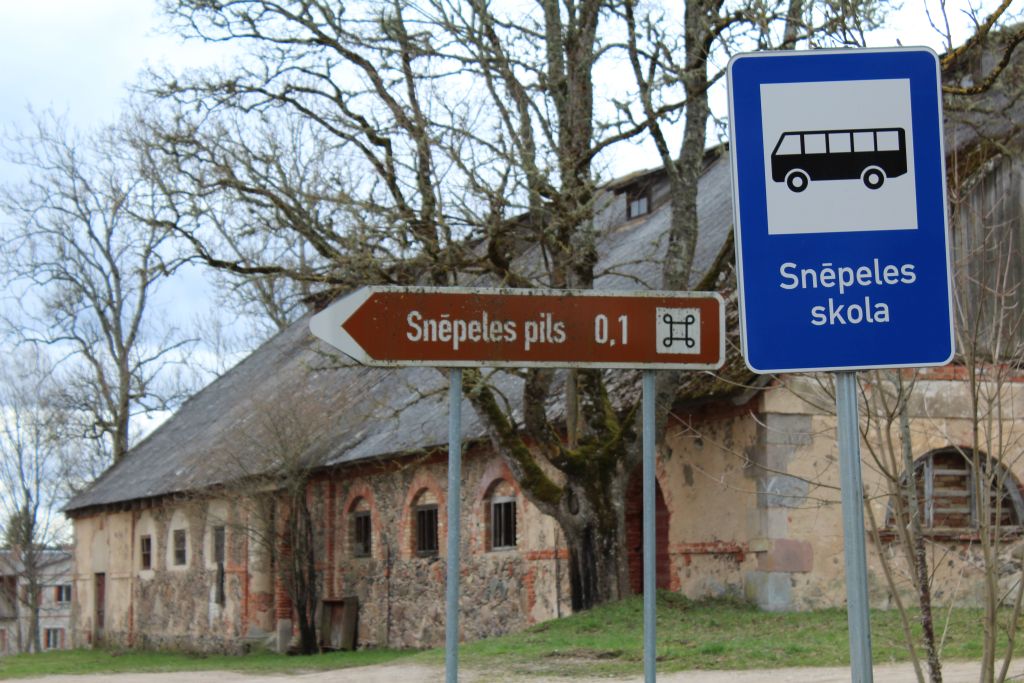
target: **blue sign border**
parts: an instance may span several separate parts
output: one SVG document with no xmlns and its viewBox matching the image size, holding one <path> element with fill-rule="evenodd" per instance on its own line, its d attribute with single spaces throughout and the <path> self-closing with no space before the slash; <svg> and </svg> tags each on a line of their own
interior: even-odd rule
<svg viewBox="0 0 1024 683">
<path fill-rule="evenodd" d="M 953 318 L 939 68 L 937 55 L 929 48 L 897 48 L 753 53 L 734 56 L 728 68 L 734 210 L 743 354 L 749 368 L 760 373 L 934 366 L 948 364 L 954 353 Z M 760 85 L 767 84 L 879 79 L 909 79 L 918 229 L 768 235 L 764 150 Z M 811 269 L 868 267 L 871 271 L 870 284 L 852 287 L 843 293 L 819 288 L 788 290 L 781 287 L 780 267 L 784 262 Z M 859 306 L 863 311 L 885 303 L 888 321 L 812 325 L 811 310 L 827 301 L 839 307 Z M 913 283 L 883 284 L 878 275 L 888 265 L 899 267 L 912 264 Z"/>
</svg>

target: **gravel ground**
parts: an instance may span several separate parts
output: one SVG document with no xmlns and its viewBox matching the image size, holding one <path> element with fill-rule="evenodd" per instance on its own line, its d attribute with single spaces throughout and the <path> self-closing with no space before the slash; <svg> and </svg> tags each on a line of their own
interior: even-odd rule
<svg viewBox="0 0 1024 683">
<path fill-rule="evenodd" d="M 253 681 L 260 683 L 439 683 L 444 680 L 444 669 L 398 663 L 307 674 L 287 675 L 278 674 L 265 676 L 218 671 L 169 673 L 72 676 L 68 675 L 50 676 L 32 680 L 53 683 L 226 683 Z M 659 675 L 657 681 L 664 683 L 850 683 L 850 671 L 843 668 L 795 668 L 764 670 L 703 672 L 696 671 Z M 459 678 L 465 683 L 577 683 L 640 683 L 644 677 L 620 678 L 524 678 L 515 679 L 502 675 L 500 671 L 488 672 L 465 670 Z M 874 667 L 874 678 L 879 683 L 917 683 L 910 665 L 879 665 Z M 943 669 L 944 683 L 973 683 L 978 680 L 979 666 L 975 663 L 946 663 Z M 1011 667 L 1009 680 L 1024 681 L 1024 660 L 1019 660 Z"/>
</svg>

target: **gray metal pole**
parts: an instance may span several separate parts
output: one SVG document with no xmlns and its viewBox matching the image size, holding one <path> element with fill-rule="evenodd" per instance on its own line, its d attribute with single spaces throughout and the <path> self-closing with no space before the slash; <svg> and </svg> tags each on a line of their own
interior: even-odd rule
<svg viewBox="0 0 1024 683">
<path fill-rule="evenodd" d="M 643 374 L 642 412 L 643 456 L 642 464 L 643 526 L 643 647 L 644 679 L 645 683 L 654 683 L 656 679 L 656 627 L 655 514 L 655 371 L 645 370 Z"/>
<path fill-rule="evenodd" d="M 460 544 L 461 461 L 461 414 L 462 392 L 462 369 L 453 368 L 449 370 L 449 441 L 447 521 L 447 558 L 445 659 L 446 683 L 458 683 L 459 608 Z"/>
<path fill-rule="evenodd" d="M 835 373 L 840 467 L 840 479 L 844 540 L 848 620 L 851 663 L 851 680 L 855 683 L 873 683 L 873 678 L 868 599 L 863 498 L 859 441 L 859 427 L 856 373 L 851 371 Z"/>
</svg>

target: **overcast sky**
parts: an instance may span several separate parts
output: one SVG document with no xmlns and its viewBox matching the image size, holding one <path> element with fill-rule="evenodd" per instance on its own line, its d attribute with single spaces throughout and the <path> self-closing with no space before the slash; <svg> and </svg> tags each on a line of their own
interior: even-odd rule
<svg viewBox="0 0 1024 683">
<path fill-rule="evenodd" d="M 199 64 L 212 59 L 214 53 L 193 42 L 183 45 L 180 40 L 159 31 L 158 0 L 0 0 L 0 118 L 6 125 L 25 121 L 26 105 L 68 113 L 74 122 L 85 125 L 97 124 L 114 118 L 125 88 L 147 64 Z M 922 0 L 907 0 L 902 11 L 889 22 L 891 30 L 877 36 L 873 43 L 877 46 L 893 44 L 898 37 L 904 45 L 927 44 L 939 50 L 941 46 L 927 28 L 921 9 Z"/>
<path fill-rule="evenodd" d="M 5 124 L 25 121 L 26 106 L 69 113 L 75 122 L 84 125 L 98 124 L 114 118 L 125 93 L 124 89 L 148 63 L 200 63 L 211 54 L 194 42 L 183 48 L 181 41 L 158 30 L 159 20 L 156 0 L 48 0 L 42 1 L 0 0 L 0 116 Z"/>
</svg>

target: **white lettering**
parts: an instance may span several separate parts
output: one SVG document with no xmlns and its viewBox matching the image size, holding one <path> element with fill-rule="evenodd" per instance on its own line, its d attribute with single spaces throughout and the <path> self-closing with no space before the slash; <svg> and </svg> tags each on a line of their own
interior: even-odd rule
<svg viewBox="0 0 1024 683">
<path fill-rule="evenodd" d="M 422 316 L 418 311 L 412 310 L 407 316 L 407 324 L 412 328 L 413 332 L 406 332 L 407 339 L 414 342 L 419 341 L 422 337 L 422 331 L 417 323 L 422 320 Z"/>
<path fill-rule="evenodd" d="M 781 288 L 789 290 L 794 289 L 799 285 L 799 280 L 796 275 L 791 272 L 787 272 L 795 268 L 797 264 L 790 262 L 781 264 L 779 271 L 784 281 L 780 286 Z M 790 283 L 784 282 L 788 279 Z"/>
<path fill-rule="evenodd" d="M 864 323 L 872 324 L 890 322 L 890 310 L 888 304 L 881 302 L 873 302 L 870 297 L 864 297 L 863 302 L 851 303 L 837 303 L 833 298 L 829 298 L 826 305 L 813 306 L 810 310 L 811 324 L 815 326 L 834 325 L 856 325 Z"/>
<path fill-rule="evenodd" d="M 516 322 L 490 319 L 486 313 L 482 313 L 479 319 L 452 318 L 451 313 L 443 313 L 437 318 L 425 318 L 419 310 L 411 310 L 406 317 L 407 328 L 406 337 L 410 342 L 439 343 L 450 345 L 452 349 L 457 350 L 468 342 L 478 343 L 482 341 L 488 343 L 512 342 L 516 340 Z M 564 338 L 564 324 L 559 322 L 552 325 L 552 338 L 560 330 Z"/>
<path fill-rule="evenodd" d="M 823 306 L 816 306 L 811 309 L 812 324 L 818 326 L 822 326 L 826 324 L 825 307 Z"/>
</svg>

